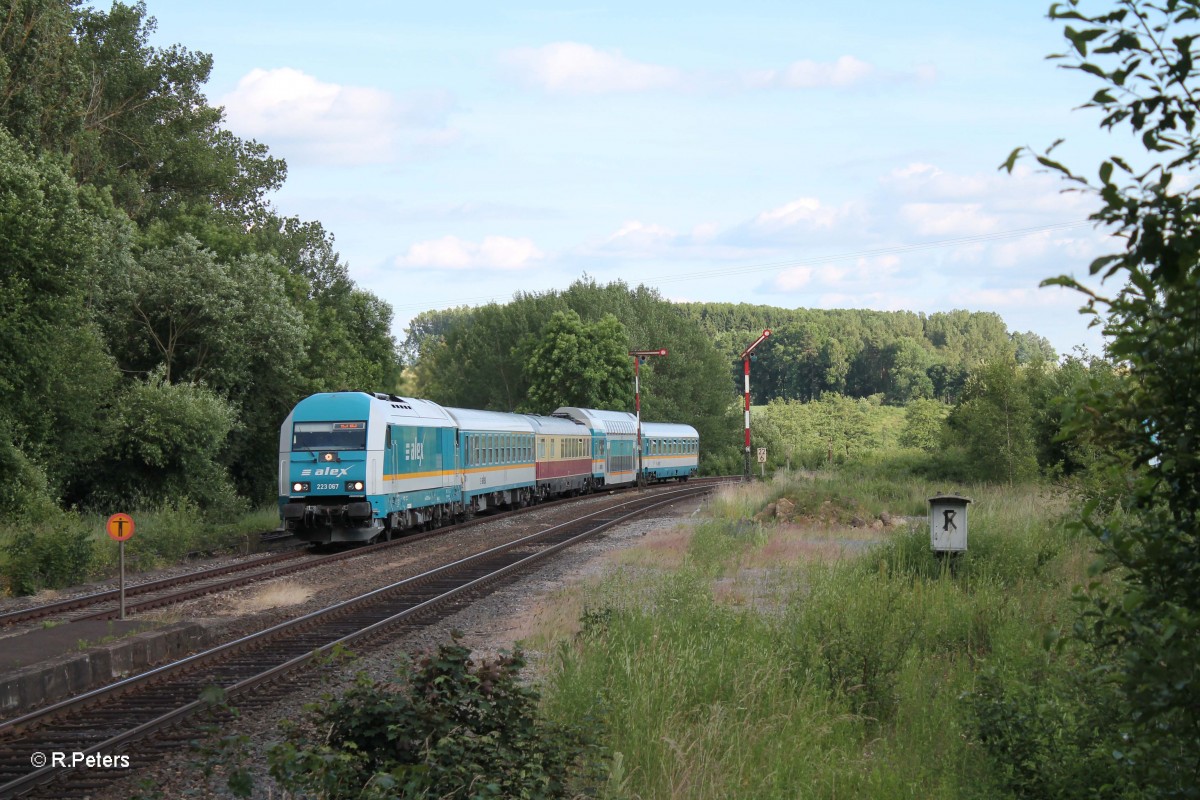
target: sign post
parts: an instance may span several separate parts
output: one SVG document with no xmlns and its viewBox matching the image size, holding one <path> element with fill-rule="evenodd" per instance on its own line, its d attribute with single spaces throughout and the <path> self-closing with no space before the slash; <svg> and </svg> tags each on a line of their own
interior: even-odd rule
<svg viewBox="0 0 1200 800">
<path fill-rule="evenodd" d="M 135 528 L 134 521 L 130 515 L 123 513 L 117 513 L 109 517 L 106 524 L 106 529 L 110 537 L 119 543 L 119 620 L 125 620 L 125 570 L 124 547 L 125 541 L 133 536 Z"/>
<path fill-rule="evenodd" d="M 637 473 L 636 482 L 639 487 L 643 486 L 642 459 L 642 442 L 640 414 L 640 364 L 649 356 L 667 356 L 669 351 L 665 348 L 649 350 L 630 350 L 628 354 L 634 358 L 635 376 L 635 408 L 637 423 Z"/>
</svg>

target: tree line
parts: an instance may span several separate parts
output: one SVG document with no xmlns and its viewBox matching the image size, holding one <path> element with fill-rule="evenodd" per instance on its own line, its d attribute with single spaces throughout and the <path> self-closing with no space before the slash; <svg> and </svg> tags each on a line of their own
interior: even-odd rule
<svg viewBox="0 0 1200 800">
<path fill-rule="evenodd" d="M 297 399 L 311 392 L 344 388 L 389 389 L 400 370 L 387 303 L 355 286 L 321 223 L 278 214 L 265 199 L 286 180 L 286 164 L 260 143 L 236 137 L 223 127 L 223 113 L 203 95 L 213 58 L 178 45 L 162 48 L 148 44 L 156 23 L 142 2 L 101 11 L 63 0 L 11 0 L 0 5 L 0 365 L 0 463 L 9 479 L 0 486 L 0 513 L 20 515 L 56 504 L 100 509 L 157 503 L 186 495 L 204 507 L 229 509 L 273 496 L 278 424 Z"/>
<path fill-rule="evenodd" d="M 952 404 L 960 395 L 971 370 L 980 364 L 1011 356 L 1021 363 L 1056 360 L 1057 355 L 1047 339 L 1033 332 L 1009 332 L 1002 318 L 995 313 L 958 310 L 928 314 L 905 311 L 888 312 L 860 309 L 786 309 L 759 305 L 720 303 L 688 303 L 681 306 L 716 342 L 721 352 L 732 360 L 765 329 L 771 329 L 770 347 L 759 347 L 751 372 L 754 395 L 764 403 L 779 399 L 811 401 L 831 392 L 861 399 L 879 394 L 889 405 L 903 405 L 914 399 L 938 399 Z M 740 371 L 734 380 L 741 385 Z"/>
</svg>

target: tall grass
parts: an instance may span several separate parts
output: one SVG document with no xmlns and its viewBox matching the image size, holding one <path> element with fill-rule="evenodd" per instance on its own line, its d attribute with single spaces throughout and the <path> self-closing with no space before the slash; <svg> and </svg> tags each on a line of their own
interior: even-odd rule
<svg viewBox="0 0 1200 800">
<path fill-rule="evenodd" d="M 1067 533 L 1059 521 L 1060 503 L 1035 489 L 972 487 L 969 552 L 951 564 L 930 554 L 927 526 L 899 532 L 861 556 L 822 563 L 785 564 L 755 579 L 771 581 L 780 605 L 768 610 L 729 607 L 714 593 L 715 578 L 735 572 L 764 546 L 763 526 L 746 522 L 769 501 L 786 496 L 800 507 L 834 498 L 837 504 L 916 515 L 923 512 L 930 486 L 821 476 L 737 488 L 714 499 L 708 520 L 696 526 L 682 567 L 657 573 L 618 573 L 589 591 L 581 633 L 560 639 L 544 696 L 547 712 L 563 719 L 597 718 L 612 753 L 608 791 L 610 798 L 981 797 L 1003 796 L 1003 770 L 978 743 L 978 722 L 969 699 L 980 670 L 1006 664 L 1014 670 L 1044 662 L 1043 632 L 1070 615 L 1068 589 L 1084 578 L 1088 544 Z"/>
</svg>

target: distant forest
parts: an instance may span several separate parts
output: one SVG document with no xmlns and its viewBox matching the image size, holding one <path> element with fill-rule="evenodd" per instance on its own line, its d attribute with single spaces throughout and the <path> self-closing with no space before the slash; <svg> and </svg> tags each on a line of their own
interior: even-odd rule
<svg viewBox="0 0 1200 800">
<path fill-rule="evenodd" d="M 616 297 L 623 294 L 666 307 L 657 316 L 672 318 L 707 337 L 729 369 L 733 393 L 740 393 L 743 382 L 739 354 L 766 329 L 772 330 L 769 340 L 756 350 L 750 374 L 755 404 L 781 400 L 815 401 L 828 391 L 860 399 L 877 395 L 888 405 L 904 405 L 915 399 L 935 399 L 952 404 L 957 400 L 972 369 L 999 358 L 1014 357 L 1017 363 L 1054 362 L 1058 357 L 1048 340 L 1034 332 L 1011 332 L 996 313 L 960 310 L 930 314 L 902 311 L 787 309 L 763 305 L 720 303 L 667 303 L 652 289 L 615 284 L 605 290 L 584 279 L 565 292 L 517 296 L 511 304 L 491 306 L 485 313 L 465 307 L 424 312 L 412 321 L 404 347 L 409 364 L 420 368 L 432 342 L 440 342 L 448 335 L 458 343 L 464 326 L 482 326 L 527 337 L 536 333 L 538 316 L 529 317 L 525 308 L 573 308 L 585 321 L 599 312 L 614 312 L 630 333 L 628 349 L 659 347 L 673 335 L 665 330 L 648 329 L 644 321 L 620 313 L 624 305 Z M 614 304 L 598 307 L 583 297 L 606 291 Z M 445 381 L 423 380 L 417 386 L 439 392 Z M 510 394 L 499 405 L 518 406 L 520 399 Z M 462 352 L 474 362 L 479 356 Z M 650 363 L 651 371 L 663 365 Z"/>
</svg>

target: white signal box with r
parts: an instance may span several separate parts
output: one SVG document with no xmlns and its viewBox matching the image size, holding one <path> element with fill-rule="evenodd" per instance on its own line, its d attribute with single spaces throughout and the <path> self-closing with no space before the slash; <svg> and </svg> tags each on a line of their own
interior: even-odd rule
<svg viewBox="0 0 1200 800">
<path fill-rule="evenodd" d="M 971 500 L 963 496 L 939 494 L 928 499 L 930 511 L 930 524 L 931 546 L 935 552 L 945 552 L 954 553 L 967 551 L 968 525 L 967 505 Z"/>
</svg>

